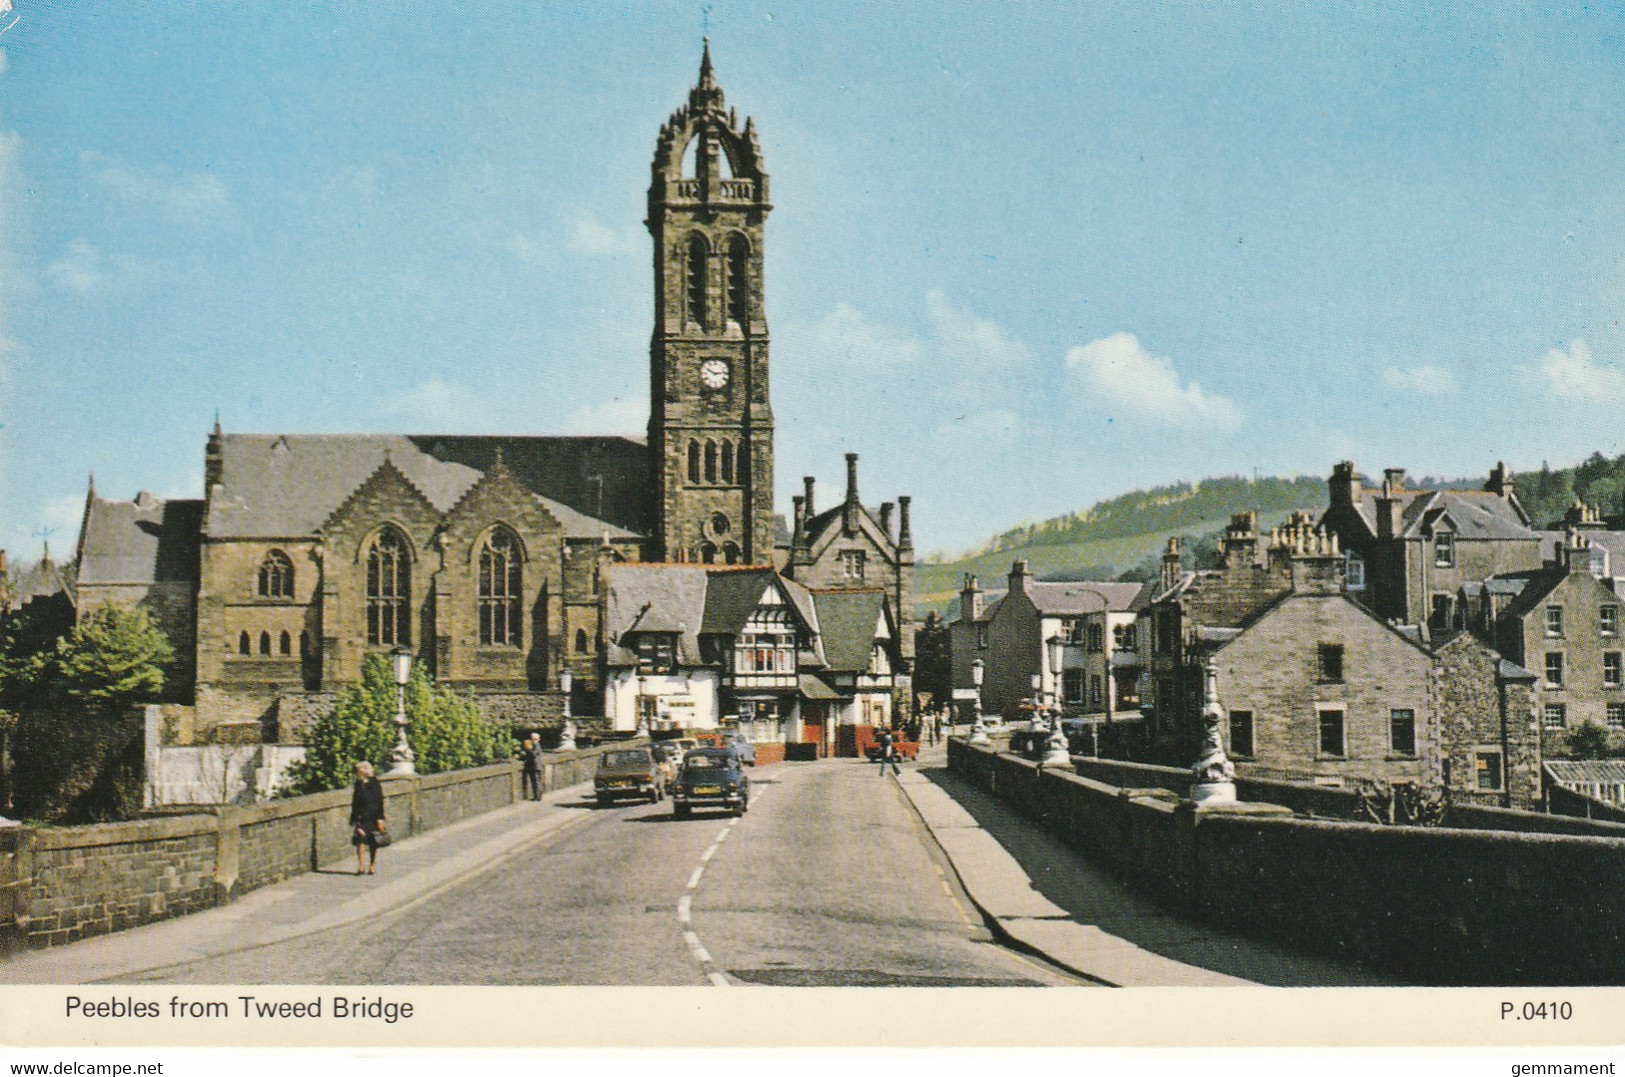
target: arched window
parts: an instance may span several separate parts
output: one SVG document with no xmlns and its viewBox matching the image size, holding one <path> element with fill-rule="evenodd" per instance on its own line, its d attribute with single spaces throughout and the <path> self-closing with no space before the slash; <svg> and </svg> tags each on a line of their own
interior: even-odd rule
<svg viewBox="0 0 1625 1077">
<path fill-rule="evenodd" d="M 268 631 L 261 631 L 259 638 L 259 654 L 263 656 L 269 656 L 272 652 L 272 644 L 271 637 Z"/>
<path fill-rule="evenodd" d="M 252 650 L 251 640 L 248 631 L 241 631 L 239 638 L 238 647 L 240 655 L 252 655 Z"/>
<path fill-rule="evenodd" d="M 280 633 L 279 642 L 279 654 L 283 656 L 288 656 L 292 654 L 291 636 L 288 631 L 284 630 Z"/>
<path fill-rule="evenodd" d="M 706 284 L 707 268 L 707 245 L 704 238 L 696 235 L 689 240 L 686 263 L 686 318 L 689 323 L 702 327 L 707 324 Z"/>
<path fill-rule="evenodd" d="M 578 654 L 585 654 L 589 653 L 590 644 L 588 635 L 583 628 L 578 628 L 575 635 L 575 649 Z"/>
<path fill-rule="evenodd" d="M 735 471 L 736 481 L 742 484 L 746 481 L 748 471 L 747 464 L 748 458 L 745 443 L 741 442 L 737 447 L 737 461 Z"/>
<path fill-rule="evenodd" d="M 370 543 L 367 554 L 367 641 L 369 645 L 408 645 L 410 641 L 410 620 L 409 613 L 411 558 L 404 537 L 392 526 L 381 531 Z"/>
<path fill-rule="evenodd" d="M 692 484 L 699 484 L 701 480 L 701 451 L 698 441 L 691 438 L 688 444 L 687 461 L 688 481 Z"/>
<path fill-rule="evenodd" d="M 741 560 L 741 551 L 738 545 L 730 541 L 723 545 L 723 555 L 725 563 L 730 565 L 739 564 Z"/>
<path fill-rule="evenodd" d="M 748 261 L 749 255 L 747 243 L 742 237 L 736 236 L 730 239 L 727 250 L 727 263 L 728 281 L 727 286 L 728 320 L 742 327 L 748 325 L 750 313 L 749 304 L 750 292 L 748 274 Z"/>
<path fill-rule="evenodd" d="M 717 547 L 712 543 L 706 542 L 701 544 L 700 549 L 700 561 L 706 564 L 712 564 L 716 562 L 717 556 Z"/>
<path fill-rule="evenodd" d="M 705 482 L 710 483 L 716 483 L 718 472 L 718 457 L 717 446 L 714 441 L 707 440 L 705 447 Z"/>
<path fill-rule="evenodd" d="M 287 555 L 280 550 L 273 549 L 267 554 L 258 571 L 257 592 L 260 597 L 275 598 L 293 598 L 293 566 Z"/>
<path fill-rule="evenodd" d="M 511 532 L 504 528 L 497 528 L 487 538 L 479 553 L 479 613 L 481 646 L 521 646 L 522 564 L 517 541 Z"/>
<path fill-rule="evenodd" d="M 734 480 L 734 467 L 735 457 L 733 445 L 730 440 L 724 439 L 721 444 L 720 469 L 721 481 L 726 484 L 731 484 Z"/>
</svg>

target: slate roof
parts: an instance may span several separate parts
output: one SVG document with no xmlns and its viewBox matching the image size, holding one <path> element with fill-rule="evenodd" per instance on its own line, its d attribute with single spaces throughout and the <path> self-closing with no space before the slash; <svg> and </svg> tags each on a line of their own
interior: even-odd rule
<svg viewBox="0 0 1625 1077">
<path fill-rule="evenodd" d="M 494 462 L 499 451 L 507 468 L 560 522 L 571 537 L 633 537 L 648 530 L 650 506 L 646 505 L 647 447 L 639 441 L 622 437 L 556 437 L 226 434 L 222 439 L 222 483 L 211 497 L 206 526 L 209 537 L 301 537 L 315 534 L 326 519 L 385 462 L 386 456 L 440 513 L 448 511 Z"/>
<path fill-rule="evenodd" d="M 1487 491 L 1459 490 L 1404 491 L 1401 495 L 1402 501 L 1400 536 L 1406 538 L 1421 538 L 1430 533 L 1441 517 L 1448 516 L 1459 539 L 1468 540 L 1512 539 L 1535 540 L 1539 538 L 1515 501 Z M 1377 502 L 1380 490 L 1365 489 L 1354 506 L 1374 536 L 1377 531 Z"/>
<path fill-rule="evenodd" d="M 859 590 L 855 591 L 816 591 L 811 594 L 817 611 L 820 636 L 825 660 L 831 670 L 843 672 L 863 672 L 868 670 L 876 632 L 885 604 L 885 593 L 879 590 Z"/>
<path fill-rule="evenodd" d="M 777 582 L 815 638 L 813 649 L 802 652 L 802 662 L 818 665 L 823 663 L 818 622 L 811 595 L 802 586 L 778 576 L 771 568 L 659 563 L 613 564 L 608 571 L 605 634 L 610 641 L 608 665 L 626 667 L 637 663 L 636 652 L 619 644 L 627 633 L 644 632 L 676 633 L 680 664 L 701 665 L 699 636 L 713 633 L 732 636 L 739 632 L 769 586 Z"/>
<path fill-rule="evenodd" d="M 20 608 L 35 600 L 50 598 L 60 594 L 71 595 L 68 575 L 64 567 L 51 559 L 48 551 L 17 579 L 13 600 L 16 607 Z"/>
<path fill-rule="evenodd" d="M 1625 531 L 1601 530 L 1584 530 L 1579 534 L 1592 545 L 1607 551 L 1609 558 L 1609 570 L 1612 575 L 1625 574 Z M 1542 559 L 1556 562 L 1565 538 L 1565 531 L 1544 530 L 1536 532 L 1540 539 L 1540 551 Z"/>
<path fill-rule="evenodd" d="M 1102 611 L 1125 612 L 1133 610 L 1146 585 L 1138 582 L 1091 582 L 1034 581 L 1028 584 L 1027 593 L 1040 613 L 1050 615 L 1071 615 Z"/>
<path fill-rule="evenodd" d="M 1605 759 L 1601 760 L 1546 760 L 1543 767 L 1561 784 L 1599 783 L 1606 784 L 1625 782 L 1625 760 Z"/>
<path fill-rule="evenodd" d="M 164 500 L 144 494 L 132 501 L 106 500 L 92 495 L 80 542 L 79 579 L 82 584 L 149 584 L 162 581 L 191 582 L 198 579 L 200 528 L 204 507 L 202 500 L 184 499 Z"/>
</svg>

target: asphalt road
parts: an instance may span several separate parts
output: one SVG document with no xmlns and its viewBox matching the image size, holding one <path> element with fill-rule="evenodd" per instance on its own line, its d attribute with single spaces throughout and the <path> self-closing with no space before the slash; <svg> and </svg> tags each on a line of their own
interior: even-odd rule
<svg viewBox="0 0 1625 1077">
<path fill-rule="evenodd" d="M 1065 974 L 995 944 L 958 888 L 950 868 L 894 783 L 857 760 L 781 764 L 754 771 L 752 809 L 742 818 L 706 813 L 678 822 L 668 804 L 598 808 L 588 800 L 564 806 L 582 819 L 491 869 L 365 925 L 304 936 L 289 942 L 167 968 L 132 982 L 213 983 L 366 983 L 528 985 L 1019 986 L 1076 982 Z"/>
</svg>

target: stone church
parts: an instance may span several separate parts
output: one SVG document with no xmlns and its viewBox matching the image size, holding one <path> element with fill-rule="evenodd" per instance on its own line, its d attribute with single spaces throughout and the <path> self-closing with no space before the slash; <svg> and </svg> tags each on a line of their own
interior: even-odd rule
<svg viewBox="0 0 1625 1077">
<path fill-rule="evenodd" d="M 763 228 L 772 204 L 755 126 L 727 106 L 705 47 L 697 83 L 658 133 L 647 204 L 656 282 L 650 357 L 650 416 L 645 437 L 233 434 L 216 424 L 207 441 L 202 500 L 103 500 L 90 483 L 77 553 L 80 614 L 112 601 L 151 608 L 177 645 L 170 689 L 192 729 L 183 739 L 288 739 L 356 676 L 367 653 L 407 646 L 437 681 L 476 692 L 488 713 L 527 725 L 562 714 L 561 672 L 572 671 L 575 715 L 599 714 L 604 655 L 602 578 L 615 562 L 771 565 L 813 585 L 886 589 L 905 625 L 912 617 L 912 548 L 905 505 L 899 534 L 861 505 L 816 518 L 810 502 L 798 509 L 792 549 L 775 550 L 769 335 L 763 308 Z M 848 543 L 815 538 L 820 529 L 847 535 Z"/>
</svg>

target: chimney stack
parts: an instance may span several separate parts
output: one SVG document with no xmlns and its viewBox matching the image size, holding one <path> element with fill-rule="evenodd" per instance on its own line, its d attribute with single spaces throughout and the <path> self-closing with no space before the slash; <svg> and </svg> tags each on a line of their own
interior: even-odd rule
<svg viewBox="0 0 1625 1077">
<path fill-rule="evenodd" d="M 805 476 L 803 481 L 805 490 L 804 497 L 805 504 L 804 509 L 806 519 L 810 521 L 816 514 L 816 510 L 814 506 L 814 476 Z"/>
<path fill-rule="evenodd" d="M 805 498 L 801 495 L 796 495 L 792 497 L 793 505 L 793 528 L 791 538 L 792 548 L 801 542 L 805 519 L 804 512 Z"/>
<path fill-rule="evenodd" d="M 1013 592 L 1026 590 L 1029 573 L 1029 562 L 1023 559 L 1013 562 L 1009 575 L 1009 590 Z"/>
<path fill-rule="evenodd" d="M 909 549 L 913 547 L 911 532 L 910 516 L 911 496 L 903 495 L 898 498 L 899 514 L 899 530 L 897 540 L 897 544 L 900 550 Z"/>
<path fill-rule="evenodd" d="M 962 621 L 979 621 L 984 614 L 983 593 L 976 576 L 967 573 L 964 577 L 964 582 L 961 592 L 960 616 Z"/>
<path fill-rule="evenodd" d="M 1490 471 L 1488 479 L 1484 487 L 1485 491 L 1504 497 L 1508 496 L 1513 492 L 1512 474 L 1503 462 L 1498 461 L 1494 468 Z"/>
<path fill-rule="evenodd" d="M 857 530 L 857 511 L 859 503 L 857 480 L 857 470 L 858 454 L 850 451 L 846 454 L 847 476 L 847 485 L 843 518 L 843 530 L 849 534 Z"/>
<path fill-rule="evenodd" d="M 893 503 L 888 501 L 882 504 L 880 508 L 880 520 L 881 528 L 888 541 L 893 540 L 892 521 L 894 507 Z"/>
<path fill-rule="evenodd" d="M 1328 483 L 1328 495 L 1330 505 L 1350 506 L 1358 501 L 1363 492 L 1352 461 L 1343 461 L 1336 464 Z"/>
<path fill-rule="evenodd" d="M 1161 591 L 1166 592 L 1172 589 L 1179 581 L 1182 571 L 1179 537 L 1173 535 L 1169 539 L 1162 558 L 1159 581 Z"/>
</svg>

